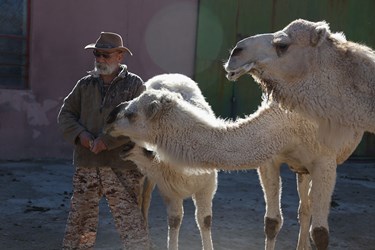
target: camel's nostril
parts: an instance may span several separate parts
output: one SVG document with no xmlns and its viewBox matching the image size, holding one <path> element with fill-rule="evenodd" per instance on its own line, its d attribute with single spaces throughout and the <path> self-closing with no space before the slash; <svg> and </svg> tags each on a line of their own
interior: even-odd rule
<svg viewBox="0 0 375 250">
<path fill-rule="evenodd" d="M 117 115 L 121 110 L 123 106 L 121 103 L 120 105 L 116 106 L 110 113 L 107 118 L 106 123 L 108 124 L 112 123 L 116 120 L 117 116 Z"/>
<path fill-rule="evenodd" d="M 114 116 L 110 114 L 107 118 L 106 123 L 109 124 L 113 123 L 115 119 L 115 116 Z"/>
<path fill-rule="evenodd" d="M 117 115 L 117 111 L 116 109 L 118 108 L 115 108 L 108 116 L 106 120 L 106 123 L 109 124 L 113 123 L 116 119 Z"/>
</svg>

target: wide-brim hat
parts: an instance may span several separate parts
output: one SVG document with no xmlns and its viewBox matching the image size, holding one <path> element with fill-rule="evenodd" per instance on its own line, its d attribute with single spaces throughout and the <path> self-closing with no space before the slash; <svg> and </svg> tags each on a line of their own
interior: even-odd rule
<svg viewBox="0 0 375 250">
<path fill-rule="evenodd" d="M 131 55 L 133 55 L 133 54 L 128 48 L 123 46 L 123 42 L 122 37 L 118 34 L 110 32 L 101 32 L 100 37 L 95 41 L 97 42 L 89 44 L 84 48 L 87 49 L 97 49 L 110 51 L 114 51 L 118 50 L 127 52 Z"/>
</svg>

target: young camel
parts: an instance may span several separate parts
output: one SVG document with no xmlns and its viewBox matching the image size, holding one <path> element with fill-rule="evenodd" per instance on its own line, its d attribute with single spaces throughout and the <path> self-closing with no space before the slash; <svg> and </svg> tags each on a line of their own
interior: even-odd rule
<svg viewBox="0 0 375 250">
<path fill-rule="evenodd" d="M 228 79 L 235 80 L 244 74 L 251 74 L 263 89 L 286 109 L 294 110 L 318 123 L 320 136 L 333 143 L 337 143 L 350 129 L 358 129 L 375 133 L 375 53 L 371 48 L 346 40 L 344 33 L 331 33 L 329 26 L 325 21 L 313 22 L 299 19 L 292 22 L 283 29 L 274 33 L 262 34 L 249 37 L 239 41 L 233 50 L 229 59 L 225 65 Z"/>
<path fill-rule="evenodd" d="M 212 201 L 217 188 L 217 170 L 215 169 L 198 171 L 194 169 L 175 168 L 167 162 L 160 160 L 157 154 L 135 144 L 132 149 L 123 152 L 122 159 L 134 161 L 138 167 L 148 180 L 156 184 L 167 208 L 168 222 L 168 249 L 174 250 L 178 250 L 178 242 L 179 232 L 183 217 L 183 200 L 187 198 L 192 197 L 196 210 L 195 216 L 197 225 L 200 231 L 202 243 L 202 249 L 207 250 L 212 250 L 213 246 L 211 233 L 212 215 Z M 216 117 L 209 104 L 205 100 L 200 90 L 195 82 L 191 80 L 185 85 L 185 78 L 180 79 L 181 75 L 176 74 L 172 76 L 174 80 L 173 84 L 169 82 L 159 81 L 148 81 L 146 84 L 146 90 L 161 90 L 173 93 L 177 93 L 187 102 L 196 107 L 209 117 Z M 147 143 L 143 142 L 138 142 L 147 148 Z M 147 212 L 148 208 L 142 208 Z"/>
<path fill-rule="evenodd" d="M 213 250 L 211 231 L 212 211 L 212 201 L 217 188 L 217 171 L 215 170 L 204 173 L 189 173 L 189 171 L 182 172 L 175 169 L 167 163 L 160 160 L 155 153 L 137 145 L 134 145 L 133 148 L 123 152 L 121 156 L 124 160 L 130 160 L 134 162 L 151 183 L 155 183 L 167 207 L 168 223 L 168 236 L 167 247 L 171 250 L 178 250 L 178 242 L 179 232 L 183 217 L 184 212 L 183 207 L 183 200 L 192 196 L 196 210 L 195 215 L 197 225 L 200 231 L 202 242 L 202 249 L 207 250 Z"/>
<path fill-rule="evenodd" d="M 328 217 L 332 192 L 335 184 L 337 164 L 341 163 L 348 158 L 360 141 L 363 134 L 362 130 L 351 130 L 340 145 L 327 145 L 319 141 L 317 135 L 317 125 L 296 113 L 283 111 L 275 101 L 264 101 L 258 111 L 246 118 L 233 122 L 224 121 L 205 114 L 202 110 L 187 102 L 177 93 L 159 90 L 146 90 L 142 95 L 131 101 L 120 105 L 109 115 L 105 131 L 113 136 L 126 135 L 136 142 L 151 144 L 162 160 L 176 167 L 204 169 L 217 169 L 232 170 L 255 169 L 260 166 L 259 171 L 265 195 L 266 205 L 265 225 L 266 241 L 266 249 L 274 249 L 276 236 L 282 225 L 282 217 L 280 207 L 279 165 L 285 161 L 297 174 L 300 203 L 299 209 L 300 231 L 297 249 L 310 249 L 309 234 L 309 228 L 311 224 L 311 236 L 318 249 L 326 249 L 328 245 Z M 175 75 L 160 75 L 149 80 L 148 84 L 161 81 L 171 84 L 175 83 Z M 178 81 L 185 81 L 181 84 L 188 85 L 192 81 L 187 77 L 179 77 Z"/>
</svg>

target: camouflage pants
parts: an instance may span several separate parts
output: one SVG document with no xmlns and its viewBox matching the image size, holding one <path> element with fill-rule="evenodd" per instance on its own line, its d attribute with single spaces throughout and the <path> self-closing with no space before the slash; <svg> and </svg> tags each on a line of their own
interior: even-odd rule
<svg viewBox="0 0 375 250">
<path fill-rule="evenodd" d="M 108 167 L 98 168 L 83 168 L 77 167 L 73 179 L 73 195 L 71 201 L 71 208 L 68 219 L 63 244 L 63 249 L 93 249 L 95 242 L 98 223 L 99 209 L 99 201 L 104 195 L 108 203 L 118 231 L 123 242 L 123 247 L 130 250 L 137 249 L 149 249 L 149 239 L 148 230 L 140 208 L 141 196 L 144 178 L 140 172 L 136 170 L 128 170 L 112 169 Z"/>
</svg>

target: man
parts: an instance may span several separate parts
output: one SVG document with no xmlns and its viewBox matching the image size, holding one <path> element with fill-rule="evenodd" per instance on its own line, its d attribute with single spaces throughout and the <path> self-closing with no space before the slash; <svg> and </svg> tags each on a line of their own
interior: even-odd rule
<svg viewBox="0 0 375 250">
<path fill-rule="evenodd" d="M 138 96 L 145 88 L 142 79 L 138 76 L 128 71 L 126 65 L 121 64 L 125 53 L 133 54 L 128 48 L 124 47 L 121 36 L 115 33 L 107 32 L 102 32 L 95 43 L 88 45 L 84 48 L 92 50 L 95 58 L 95 68 L 86 76 L 79 80 L 73 89 L 65 99 L 58 116 L 58 123 L 63 133 L 64 138 L 75 145 L 74 156 L 75 173 L 73 179 L 73 195 L 71 201 L 71 208 L 68 219 L 63 244 L 63 249 L 93 249 L 95 242 L 98 222 L 99 202 L 101 198 L 105 196 L 111 210 L 116 226 L 125 249 L 149 249 L 149 243 L 148 230 L 140 209 L 140 204 L 143 181 L 143 176 L 132 162 L 125 162 L 120 159 L 119 152 L 131 142 L 128 137 L 114 138 L 102 133 L 102 130 L 109 112 L 121 102 L 130 100 Z"/>
</svg>

